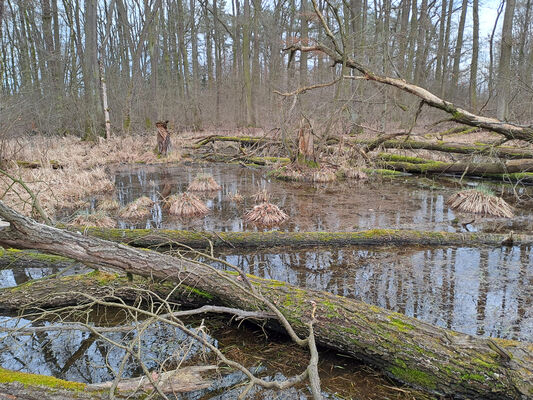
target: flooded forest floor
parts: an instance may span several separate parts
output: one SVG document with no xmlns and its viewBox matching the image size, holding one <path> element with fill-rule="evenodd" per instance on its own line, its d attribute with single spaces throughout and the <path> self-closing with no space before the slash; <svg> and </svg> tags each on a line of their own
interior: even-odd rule
<svg viewBox="0 0 533 400">
<path fill-rule="evenodd" d="M 193 146 L 193 137 L 176 137 L 173 153 L 167 158 L 154 157 L 154 138 L 112 139 L 112 143 L 92 145 L 64 138 L 57 142 L 47 139 L 23 145 L 7 171 L 25 181 L 37 195 L 46 214 L 62 226 L 71 225 L 83 232 L 83 226 L 129 229 L 166 229 L 202 232 L 240 232 L 277 230 L 291 232 L 345 232 L 385 229 L 413 230 L 426 232 L 533 234 L 533 188 L 526 180 L 503 181 L 441 173 L 432 175 L 411 175 L 403 172 L 383 173 L 382 164 L 367 165 L 360 161 L 346 168 L 350 154 L 324 153 L 326 170 L 333 173 L 335 178 L 293 181 L 275 179 L 274 173 L 287 163 L 268 144 L 259 149 L 232 142 L 212 143 Z M 282 281 L 298 287 L 325 291 L 410 316 L 440 327 L 476 336 L 531 342 L 533 335 L 533 247 L 512 244 L 505 246 L 316 246 L 309 248 L 278 247 L 253 249 L 227 248 L 214 250 L 218 261 L 200 256 L 199 260 L 224 271 L 229 263 L 254 276 Z M 84 383 L 97 383 L 113 380 L 125 353 L 87 332 L 43 332 L 29 336 L 3 335 L 0 344 L 0 368 L 42 374 Z M 257 370 L 260 375 L 274 380 L 295 375 L 308 364 L 308 352 L 295 347 L 283 336 L 250 323 L 239 324 L 217 317 L 192 318 L 186 322 L 196 329 L 201 328 L 226 356 Z M 327 349 L 320 349 L 319 369 L 325 398 L 343 399 L 426 399 L 432 396 L 406 387 L 360 362 Z M 144 360 L 149 369 L 159 368 L 166 353 L 185 364 L 218 363 L 213 355 L 178 331 L 155 325 L 143 335 Z M 446 201 L 454 192 L 484 186 L 513 206 L 513 218 L 463 213 L 452 209 Z M 207 210 L 193 216 L 178 216 L 170 212 L 165 199 L 186 193 L 199 174 L 212 176 L 220 188 L 195 194 Z M 11 288 L 62 273 L 62 267 L 15 267 L 5 262 L 0 270 L 0 288 Z M 228 369 L 210 387 L 179 398 L 233 399 L 243 387 L 244 375 Z M 267 193 L 268 199 L 289 217 L 283 223 L 267 227 L 255 224 L 245 217 Z M 129 321 L 123 312 L 107 308 L 89 313 L 91 323 L 117 327 Z M 252 392 L 256 398 L 300 399 L 309 397 L 308 387 L 302 385 L 285 392 Z M 17 188 L 15 193 L 7 191 L 3 200 L 20 212 L 31 214 L 25 191 Z M 430 154 L 424 149 L 395 152 L 401 160 L 379 156 L 380 162 L 418 162 Z M 0 325 L 7 327 L 32 325 L 32 318 L 19 319 L 7 314 L 0 317 Z M 134 217 L 124 211 L 142 197 L 150 199 Z M 132 361 L 123 372 L 124 377 L 140 376 L 143 370 Z M 350 179 L 346 170 L 364 171 L 365 179 Z M 91 269 L 81 266 L 69 269 L 65 275 L 85 273 Z M 436 162 L 449 162 L 449 155 L 444 152 Z M 109 334 L 118 341 L 124 339 L 124 333 Z M 45 326 L 53 321 L 40 320 L 34 326 Z M 34 169 L 23 162 L 38 162 Z M 1 181 L 6 190 L 10 180 Z M 59 317 L 72 320 L 74 314 Z M 247 157 L 236 156 L 244 151 Z"/>
</svg>

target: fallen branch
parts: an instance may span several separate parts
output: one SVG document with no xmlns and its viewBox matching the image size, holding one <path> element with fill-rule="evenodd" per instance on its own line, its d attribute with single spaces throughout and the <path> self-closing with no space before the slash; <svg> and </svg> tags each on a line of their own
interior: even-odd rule
<svg viewBox="0 0 533 400">
<path fill-rule="evenodd" d="M 307 335 L 309 331 L 309 318 L 316 303 L 316 319 L 313 329 L 317 343 L 364 360 L 398 380 L 434 393 L 472 398 L 501 399 L 528 398 L 533 391 L 533 345 L 514 341 L 479 338 L 436 327 L 409 317 L 350 299 L 319 291 L 300 289 L 284 283 L 248 276 L 255 290 L 281 309 L 297 334 Z M 204 264 L 80 235 L 40 224 L 18 214 L 0 202 L 0 216 L 11 224 L 9 228 L 0 229 L 0 244 L 50 252 L 93 264 L 104 265 L 135 274 L 184 284 L 210 294 L 217 302 L 226 306 L 254 310 L 258 303 L 248 295 L 249 291 L 242 284 L 242 278 L 213 268 Z"/>
</svg>

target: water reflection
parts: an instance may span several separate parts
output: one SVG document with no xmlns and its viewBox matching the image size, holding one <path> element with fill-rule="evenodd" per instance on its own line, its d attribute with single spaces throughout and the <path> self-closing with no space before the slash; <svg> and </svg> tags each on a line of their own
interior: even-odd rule
<svg viewBox="0 0 533 400">
<path fill-rule="evenodd" d="M 384 250 L 353 248 L 272 253 L 253 253 L 237 255 L 221 255 L 223 259 L 238 266 L 248 273 L 271 279 L 282 280 L 297 286 L 329 291 L 335 294 L 354 298 L 415 317 L 430 323 L 470 334 L 530 341 L 533 336 L 533 249 L 528 247 L 498 248 L 461 248 L 442 249 L 404 249 Z"/>
<path fill-rule="evenodd" d="M 90 383 L 97 383 L 112 380 L 117 374 L 126 350 L 112 345 L 89 332 L 69 331 L 67 332 L 41 332 L 28 336 L 13 337 L 0 334 L 0 365 L 5 368 L 20 371 L 49 375 L 68 380 Z M 200 343 L 191 339 L 180 329 L 157 323 L 153 323 L 142 335 L 140 341 L 140 352 L 143 362 L 149 370 L 157 369 L 164 360 L 166 366 L 181 360 L 187 360 L 209 350 Z M 132 332 L 112 332 L 103 335 L 117 343 L 128 344 L 136 335 L 136 330 Z M 138 362 L 131 358 L 126 364 L 122 376 L 126 378 L 142 375 L 142 370 Z M 0 326 L 13 328 L 32 325 L 30 320 L 0 317 Z M 206 336 L 207 339 L 216 345 L 216 340 Z"/>
<path fill-rule="evenodd" d="M 160 193 L 170 189 L 172 193 L 183 192 L 199 171 L 210 173 L 222 187 L 221 191 L 213 193 L 211 197 L 203 198 L 212 212 L 201 220 L 184 221 L 171 217 L 162 210 L 159 202 L 153 207 L 151 218 L 136 224 L 125 221 L 119 221 L 120 227 L 192 229 L 220 231 L 238 231 L 255 228 L 243 224 L 242 217 L 245 210 L 255 205 L 250 197 L 259 190 L 265 188 L 272 194 L 273 201 L 288 213 L 292 219 L 280 229 L 295 231 L 334 230 L 352 230 L 378 228 L 411 228 L 456 231 L 452 223 L 456 215 L 444 205 L 445 190 L 421 188 L 411 179 L 406 182 L 397 180 L 373 181 L 362 183 L 346 182 L 316 185 L 305 183 L 289 183 L 269 180 L 265 175 L 266 171 L 230 165 L 211 165 L 205 166 L 144 166 L 115 172 L 115 179 L 119 204 L 124 205 L 143 195 L 157 202 L 160 198 Z M 242 204 L 236 204 L 227 198 L 236 191 L 246 197 Z"/>
</svg>

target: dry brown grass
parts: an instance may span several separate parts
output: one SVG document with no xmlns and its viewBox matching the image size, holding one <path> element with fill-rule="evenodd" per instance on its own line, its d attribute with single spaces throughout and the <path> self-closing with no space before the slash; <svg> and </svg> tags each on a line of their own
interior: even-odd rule
<svg viewBox="0 0 533 400">
<path fill-rule="evenodd" d="M 360 180 L 364 180 L 368 179 L 368 178 L 367 174 L 360 169 L 358 168 L 353 168 L 347 167 L 349 168 L 344 168 L 342 171 L 345 177 L 349 179 Z"/>
<path fill-rule="evenodd" d="M 75 216 L 67 225 L 82 226 L 92 226 L 110 228 L 114 228 L 116 225 L 116 221 L 110 217 L 105 213 L 100 211 L 95 213 L 81 213 Z"/>
<path fill-rule="evenodd" d="M 215 180 L 211 174 L 203 173 L 199 173 L 193 180 L 189 185 L 188 191 L 206 192 L 211 191 L 217 191 L 221 189 L 221 187 Z"/>
<path fill-rule="evenodd" d="M 254 206 L 252 210 L 251 210 L 245 214 L 244 219 L 246 222 L 250 222 L 260 226 L 268 227 L 278 225 L 282 223 L 287 219 L 288 219 L 288 215 L 284 212 L 277 206 L 273 204 L 266 202 L 261 203 L 261 204 Z"/>
<path fill-rule="evenodd" d="M 98 202 L 97 209 L 104 212 L 115 211 L 119 209 L 120 208 L 120 204 L 115 199 L 108 197 L 102 199 Z"/>
<path fill-rule="evenodd" d="M 323 183 L 332 182 L 336 180 L 336 177 L 335 172 L 327 168 L 320 168 L 322 169 L 313 172 L 312 179 L 313 182 Z"/>
<path fill-rule="evenodd" d="M 119 213 L 120 217 L 127 219 L 141 219 L 149 217 L 151 213 L 151 208 L 154 203 L 151 199 L 145 196 L 143 196 L 138 198 L 121 209 Z"/>
<path fill-rule="evenodd" d="M 270 200 L 270 195 L 267 191 L 266 189 L 261 189 L 263 190 L 260 190 L 253 195 L 252 196 L 252 200 L 256 203 L 260 203 L 269 202 Z"/>
<path fill-rule="evenodd" d="M 510 218 L 514 216 L 511 206 L 504 200 L 484 190 L 474 189 L 469 189 L 454 193 L 447 201 L 447 204 L 453 209 L 464 212 Z"/>
<path fill-rule="evenodd" d="M 173 195 L 168 198 L 167 202 L 169 209 L 169 213 L 181 217 L 199 217 L 204 215 L 208 213 L 209 209 L 199 198 L 194 195 L 190 193 L 181 193 L 183 194 Z"/>
<path fill-rule="evenodd" d="M 237 192 L 230 194 L 227 196 L 228 200 L 229 200 L 236 203 L 240 203 L 244 201 L 244 196 L 242 195 L 237 191 Z"/>
</svg>

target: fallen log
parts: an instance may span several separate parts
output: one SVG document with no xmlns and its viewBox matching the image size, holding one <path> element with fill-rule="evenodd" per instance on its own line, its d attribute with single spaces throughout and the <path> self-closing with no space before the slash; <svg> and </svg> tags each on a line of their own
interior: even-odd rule
<svg viewBox="0 0 533 400">
<path fill-rule="evenodd" d="M 198 140 L 192 148 L 199 148 L 210 143 L 218 142 L 236 142 L 244 146 L 251 146 L 257 144 L 270 144 L 277 145 L 281 144 L 281 141 L 268 138 L 264 137 L 240 136 L 230 136 L 212 135 L 205 138 Z"/>
<path fill-rule="evenodd" d="M 111 241 L 125 243 L 132 246 L 145 248 L 154 247 L 169 247 L 181 244 L 194 248 L 207 248 L 211 245 L 218 248 L 268 248 L 278 246 L 288 246 L 301 248 L 318 246 L 379 245 L 397 245 L 454 246 L 458 245 L 477 246 L 481 245 L 500 246 L 508 240 L 508 235 L 478 232 L 464 233 L 387 229 L 379 229 L 351 232 L 293 232 L 275 231 L 223 232 L 192 231 L 176 230 L 126 229 L 93 227 L 83 227 L 84 234 Z M 517 245 L 533 245 L 533 236 L 527 235 L 513 234 L 513 243 Z M 71 230 L 76 230 L 75 226 L 67 228 Z"/>
<path fill-rule="evenodd" d="M 511 147 L 495 146 L 488 144 L 468 144 L 437 141 L 439 142 L 430 142 L 410 140 L 387 140 L 379 144 L 382 147 L 388 149 L 421 150 L 426 150 L 443 152 L 448 153 L 467 154 L 480 155 L 492 157 L 496 157 L 506 159 L 533 159 L 533 150 Z M 374 142 L 370 140 L 356 140 L 351 143 L 362 145 L 370 145 Z"/>
<path fill-rule="evenodd" d="M 408 157 L 395 154 L 385 153 L 378 154 L 378 165 L 384 168 L 411 173 L 422 174 L 447 174 L 476 177 L 485 177 L 510 181 L 519 181 L 525 183 L 533 183 L 533 165 L 533 161 L 515 160 L 509 160 L 505 162 L 495 163 L 482 162 L 478 163 L 464 162 L 448 162 L 434 161 L 416 157 Z"/>
<path fill-rule="evenodd" d="M 35 399 L 46 400 L 69 399 L 73 400 L 84 399 L 109 399 L 109 390 L 114 382 L 107 382 L 96 384 L 90 384 L 68 381 L 48 376 L 7 370 L 0 367 L 0 399 Z M 178 370 L 165 372 L 157 376 L 159 389 L 166 394 L 191 392 L 207 388 L 212 384 L 212 380 L 206 378 L 201 375 L 218 368 L 214 366 L 187 366 Z M 147 394 L 154 390 L 147 377 L 141 377 L 121 380 L 117 386 L 115 394 L 117 398 L 140 399 L 146 398 Z"/>
<path fill-rule="evenodd" d="M 306 335 L 312 310 L 316 307 L 314 330 L 317 343 L 363 360 L 397 380 L 429 392 L 466 398 L 505 399 L 530 398 L 533 393 L 533 344 L 513 341 L 476 337 L 436 327 L 410 317 L 326 292 L 297 288 L 282 282 L 250 276 L 250 281 L 267 299 L 276 304 L 300 335 Z M 213 296 L 213 301 L 227 306 L 253 310 L 261 308 L 242 286 L 240 276 L 216 270 L 204 264 L 85 236 L 40 224 L 13 211 L 0 202 L 0 216 L 12 225 L 0 230 L 0 244 L 5 246 L 36 249 L 97 265 L 103 265 L 134 274 L 185 284 Z"/>
</svg>

